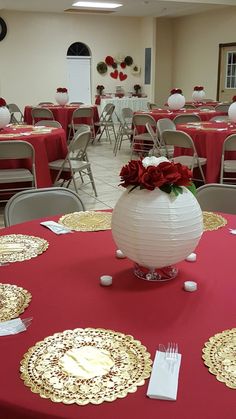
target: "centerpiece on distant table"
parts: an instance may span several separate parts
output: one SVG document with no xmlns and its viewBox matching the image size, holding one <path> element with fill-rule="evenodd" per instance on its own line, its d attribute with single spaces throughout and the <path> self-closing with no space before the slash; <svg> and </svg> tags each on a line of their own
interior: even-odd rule
<svg viewBox="0 0 236 419">
<path fill-rule="evenodd" d="M 206 93 L 205 95 L 204 87 L 202 86 L 196 86 L 195 85 L 194 90 L 192 94 L 192 97 L 194 102 L 201 102 L 205 99 Z"/>
<path fill-rule="evenodd" d="M 132 160 L 123 167 L 120 173 L 122 185 L 126 189 L 119 199 L 113 211 L 112 220 L 112 232 L 114 240 L 121 251 L 129 258 L 135 262 L 134 274 L 140 278 L 153 281 L 161 281 L 174 278 L 178 272 L 177 268 L 170 265 L 185 259 L 196 247 L 201 237 L 203 230 L 203 219 L 201 209 L 193 193 L 194 186 L 191 180 L 193 174 L 187 167 L 180 164 L 171 162 L 164 157 L 158 157 L 151 156 L 138 161 Z"/>
<path fill-rule="evenodd" d="M 11 115 L 7 107 L 5 99 L 1 98 L 0 99 L 0 129 L 4 128 L 9 124 L 11 117 Z"/>
<path fill-rule="evenodd" d="M 171 110 L 178 110 L 184 107 L 185 103 L 185 98 L 182 93 L 182 90 L 178 88 L 175 88 L 171 90 L 170 95 L 167 101 L 168 105 Z"/>
<path fill-rule="evenodd" d="M 55 97 L 56 102 L 60 105 L 63 106 L 68 103 L 69 100 L 68 91 L 66 88 L 58 87 L 57 90 Z"/>
<path fill-rule="evenodd" d="M 236 122 L 236 95 L 232 97 L 232 102 L 230 106 L 229 107 L 228 112 L 229 120 L 233 122 Z"/>
<path fill-rule="evenodd" d="M 103 94 L 103 90 L 106 88 L 102 85 L 97 85 L 96 89 L 97 89 L 98 94 L 101 95 Z"/>
<path fill-rule="evenodd" d="M 137 95 L 141 94 L 141 86 L 139 84 L 135 84 L 134 87 L 135 94 Z"/>
</svg>

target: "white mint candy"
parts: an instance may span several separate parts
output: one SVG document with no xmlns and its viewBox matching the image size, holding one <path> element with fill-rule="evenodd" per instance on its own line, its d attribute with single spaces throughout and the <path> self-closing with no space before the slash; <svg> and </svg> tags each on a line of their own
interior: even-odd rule
<svg viewBox="0 0 236 419">
<path fill-rule="evenodd" d="M 191 262 L 197 261 L 196 260 L 197 257 L 195 253 L 191 253 L 185 260 Z"/>
<path fill-rule="evenodd" d="M 184 284 L 184 290 L 187 291 L 192 292 L 197 290 L 197 283 L 192 281 L 185 281 Z"/>
<path fill-rule="evenodd" d="M 106 275 L 104 275 L 100 277 L 100 284 L 103 286 L 110 286 L 112 283 L 112 276 Z"/>
<path fill-rule="evenodd" d="M 126 258 L 126 257 L 122 251 L 118 249 L 117 251 L 116 249 L 116 257 L 118 258 L 122 258 L 120 259 L 125 258 Z"/>
</svg>

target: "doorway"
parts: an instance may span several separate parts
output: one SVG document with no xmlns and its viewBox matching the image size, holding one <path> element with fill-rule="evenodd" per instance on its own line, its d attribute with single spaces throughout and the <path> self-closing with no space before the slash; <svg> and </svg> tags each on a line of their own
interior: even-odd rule
<svg viewBox="0 0 236 419">
<path fill-rule="evenodd" d="M 224 102 L 231 102 L 234 95 L 236 95 L 236 43 L 231 43 L 227 44 L 219 44 L 219 54 L 218 77 L 217 100 Z"/>
<path fill-rule="evenodd" d="M 67 63 L 68 85 L 68 90 L 70 102 L 82 102 L 86 104 L 91 104 L 91 57 L 90 52 L 88 48 L 85 44 L 78 42 L 72 44 L 69 48 L 67 52 Z"/>
</svg>

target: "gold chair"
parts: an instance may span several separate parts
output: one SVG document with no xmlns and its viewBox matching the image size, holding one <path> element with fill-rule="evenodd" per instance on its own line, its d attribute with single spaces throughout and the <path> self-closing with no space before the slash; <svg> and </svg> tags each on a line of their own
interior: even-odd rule
<svg viewBox="0 0 236 419">
<path fill-rule="evenodd" d="M 20 124 L 23 123 L 24 119 L 23 113 L 22 113 L 20 109 L 16 104 L 12 103 L 10 104 L 8 104 L 7 107 L 11 115 L 11 118 L 10 123 L 16 124 Z"/>
<path fill-rule="evenodd" d="M 69 131 L 68 137 L 68 141 L 70 141 L 70 138 L 74 136 L 76 131 L 79 129 L 81 125 L 86 125 L 90 127 L 91 133 L 91 138 L 95 139 L 95 132 L 93 116 L 94 116 L 93 109 L 92 107 L 80 107 L 76 109 L 75 109 L 72 115 L 71 123 L 68 125 Z M 86 118 L 88 121 L 88 123 L 82 123 L 78 120 L 82 118 Z"/>
<path fill-rule="evenodd" d="M 220 177 L 220 181 L 221 185 L 225 181 L 231 182 L 235 183 L 236 179 L 236 177 L 228 177 L 224 174 L 229 173 L 236 173 L 236 159 L 234 160 L 230 160 L 226 159 L 226 152 L 236 152 L 236 134 L 232 134 L 226 138 L 223 144 L 222 150 L 221 165 Z"/>
<path fill-rule="evenodd" d="M 54 120 L 54 116 L 51 110 L 46 108 L 37 107 L 33 107 L 31 111 L 33 125 L 35 125 L 36 122 L 38 122 L 38 120 L 46 120 L 44 119 Z"/>
<path fill-rule="evenodd" d="M 182 115 L 177 115 L 173 120 L 176 126 L 178 124 L 182 124 L 190 122 L 200 122 L 201 120 L 200 116 L 195 114 L 180 114 Z"/>
<path fill-rule="evenodd" d="M 203 211 L 217 211 L 230 214 L 236 214 L 236 185 L 220 184 L 207 184 L 200 187 L 196 189 L 196 197 Z"/>
</svg>

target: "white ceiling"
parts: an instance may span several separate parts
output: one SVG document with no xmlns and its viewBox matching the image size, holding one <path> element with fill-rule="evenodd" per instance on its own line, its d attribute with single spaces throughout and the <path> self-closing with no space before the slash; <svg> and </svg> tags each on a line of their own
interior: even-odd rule
<svg viewBox="0 0 236 419">
<path fill-rule="evenodd" d="M 229 6 L 235 6 L 236 10 L 236 0 L 156 0 L 113 0 L 113 2 L 122 3 L 123 7 L 118 8 L 111 14 L 114 16 L 142 16 L 165 17 L 176 17 L 207 11 Z M 63 13 L 65 9 L 71 9 L 72 7 L 73 0 L 0 0 L 0 14 L 1 10 L 42 12 Z M 109 2 L 109 0 L 103 0 L 103 2 Z"/>
</svg>

